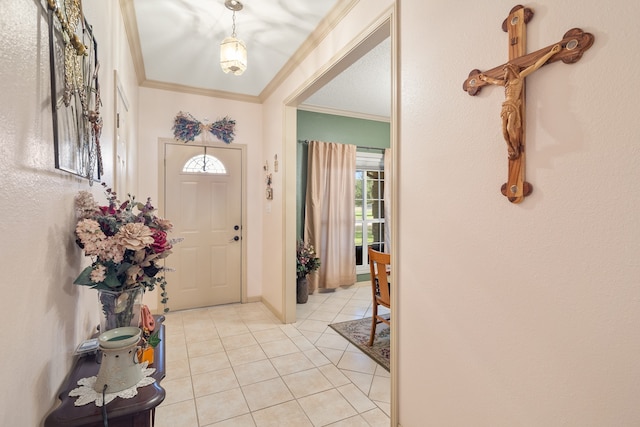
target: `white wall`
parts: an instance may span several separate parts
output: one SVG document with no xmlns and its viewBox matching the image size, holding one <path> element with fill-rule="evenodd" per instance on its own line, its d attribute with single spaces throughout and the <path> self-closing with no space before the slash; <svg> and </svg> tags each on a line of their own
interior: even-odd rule
<svg viewBox="0 0 640 427">
<path fill-rule="evenodd" d="M 92 334 L 99 317 L 96 292 L 72 284 L 85 261 L 75 244 L 73 232 L 75 225 L 73 198 L 79 189 L 89 189 L 88 182 L 54 169 L 53 138 L 51 119 L 47 21 L 38 1 L 7 0 L 0 3 L 0 148 L 0 232 L 2 236 L 0 247 L 2 317 L 0 363 L 0 426 L 39 426 L 56 401 L 58 390 L 72 362 L 72 354 L 78 344 Z M 122 70 L 134 109 L 136 104 L 135 90 L 126 74 L 132 69 L 128 49 L 121 31 L 122 25 L 117 2 L 83 1 L 83 7 L 89 21 L 94 27 L 99 44 L 101 67 L 100 71 L 103 99 L 103 146 L 108 155 L 113 146 L 112 77 L 114 68 Z M 99 184 L 92 188 L 99 198 L 102 194 Z"/>
<path fill-rule="evenodd" d="M 140 97 L 139 124 L 139 151 L 138 178 L 141 195 L 159 201 L 158 160 L 158 138 L 174 139 L 172 128 L 176 115 L 181 111 L 191 113 L 197 120 L 212 122 L 227 116 L 236 120 L 236 136 L 232 144 L 247 145 L 247 224 L 244 224 L 244 242 L 247 246 L 247 297 L 252 300 L 259 299 L 262 294 L 262 261 L 267 258 L 262 251 L 262 207 L 265 191 L 265 180 L 263 168 L 265 159 L 262 155 L 262 108 L 260 104 L 243 102 L 141 87 L 139 91 Z M 207 134 L 196 137 L 197 143 L 218 141 L 213 135 Z M 155 307 L 157 302 L 154 298 L 145 298 L 150 307 Z M 167 287 L 169 298 L 171 298 L 171 285 L 170 280 Z"/>
<path fill-rule="evenodd" d="M 566 31 L 577 26 L 595 35 L 595 44 L 577 64 L 553 63 L 527 78 L 527 178 L 535 190 L 521 205 L 511 205 L 498 191 L 506 178 L 506 148 L 501 136 L 500 107 L 505 95 L 500 87 L 487 87 L 475 98 L 462 91 L 462 83 L 473 68 L 489 69 L 507 60 L 507 35 L 499 28 L 515 3 L 503 0 L 493 2 L 401 0 L 401 115 L 399 221 L 400 232 L 396 242 L 398 265 L 399 378 L 400 422 L 404 427 L 433 426 L 640 426 L 640 300 L 639 223 L 640 197 L 635 185 L 640 179 L 640 131 L 637 122 L 638 70 L 639 2 L 625 0 L 606 5 L 594 0 L 540 1 L 527 4 L 536 14 L 528 25 L 528 52 L 559 42 Z"/>
<path fill-rule="evenodd" d="M 286 296 L 284 285 L 286 279 L 290 284 L 295 282 L 295 209 L 296 203 L 295 192 L 296 154 L 295 127 L 292 134 L 286 135 L 287 124 L 295 123 L 296 117 L 295 110 L 288 112 L 289 116 L 285 117 L 285 102 L 298 95 L 319 76 L 320 71 L 324 71 L 340 57 L 346 55 L 348 48 L 353 48 L 354 40 L 361 40 L 364 36 L 364 32 L 372 30 L 371 26 L 388 13 L 394 2 L 390 0 L 369 0 L 358 2 L 309 56 L 302 61 L 299 65 L 263 104 L 263 141 L 265 158 L 272 159 L 276 153 L 281 160 L 281 173 L 273 174 L 274 199 L 268 208 L 265 204 L 263 252 L 270 254 L 270 261 L 263 264 L 263 298 L 279 312 L 285 312 L 285 304 L 288 308 L 286 315 L 295 317 L 295 289 Z M 286 234 L 290 238 L 286 250 L 283 245 Z"/>
</svg>

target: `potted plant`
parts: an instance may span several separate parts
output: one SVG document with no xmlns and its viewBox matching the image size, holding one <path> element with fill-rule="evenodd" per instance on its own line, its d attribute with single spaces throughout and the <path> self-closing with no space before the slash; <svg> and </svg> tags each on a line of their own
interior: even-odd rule
<svg viewBox="0 0 640 427">
<path fill-rule="evenodd" d="M 310 244 L 298 239 L 296 253 L 297 251 L 297 303 L 306 303 L 308 299 L 308 285 L 307 276 L 311 273 L 317 270 L 320 266 L 320 260 L 316 255 L 315 248 Z"/>
</svg>

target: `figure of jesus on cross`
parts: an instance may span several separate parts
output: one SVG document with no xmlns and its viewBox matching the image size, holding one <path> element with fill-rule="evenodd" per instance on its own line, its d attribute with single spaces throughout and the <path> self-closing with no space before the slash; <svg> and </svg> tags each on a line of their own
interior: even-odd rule
<svg viewBox="0 0 640 427">
<path fill-rule="evenodd" d="M 522 139 L 522 117 L 521 113 L 522 97 L 525 77 L 529 75 L 544 65 L 550 58 L 561 50 L 560 44 L 556 44 L 550 50 L 533 64 L 525 68 L 521 71 L 517 65 L 508 62 L 504 67 L 504 77 L 501 79 L 495 79 L 480 73 L 477 78 L 487 83 L 505 87 L 505 100 L 502 105 L 501 117 L 502 119 L 503 135 L 508 147 L 508 157 L 512 160 L 516 159 L 520 156 Z"/>
</svg>

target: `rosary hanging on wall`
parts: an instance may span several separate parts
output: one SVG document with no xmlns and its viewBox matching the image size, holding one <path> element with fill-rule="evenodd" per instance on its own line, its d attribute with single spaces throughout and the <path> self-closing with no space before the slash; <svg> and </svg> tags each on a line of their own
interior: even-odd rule
<svg viewBox="0 0 640 427">
<path fill-rule="evenodd" d="M 176 116 L 174 122 L 173 128 L 175 140 L 180 140 L 184 142 L 193 142 L 196 136 L 200 135 L 204 131 L 209 132 L 222 141 L 227 144 L 233 142 L 235 135 L 235 120 L 231 119 L 227 116 L 222 119 L 209 124 L 203 123 L 193 117 L 191 114 L 180 111 Z"/>
</svg>

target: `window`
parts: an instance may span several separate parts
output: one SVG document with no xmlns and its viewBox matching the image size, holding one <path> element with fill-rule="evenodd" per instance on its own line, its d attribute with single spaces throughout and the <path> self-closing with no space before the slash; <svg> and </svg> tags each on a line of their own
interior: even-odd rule
<svg viewBox="0 0 640 427">
<path fill-rule="evenodd" d="M 355 179 L 356 183 L 355 194 L 355 236 L 356 258 L 356 273 L 363 274 L 369 272 L 367 247 L 372 246 L 375 250 L 384 251 L 385 222 L 384 213 L 384 181 L 383 158 L 382 154 L 357 153 Z"/>
<path fill-rule="evenodd" d="M 225 174 L 227 173 L 226 169 L 221 161 L 215 157 L 210 155 L 205 154 L 201 155 L 195 156 L 188 160 L 185 164 L 182 171 L 186 173 L 197 173 L 220 174 Z"/>
</svg>

